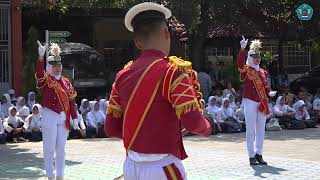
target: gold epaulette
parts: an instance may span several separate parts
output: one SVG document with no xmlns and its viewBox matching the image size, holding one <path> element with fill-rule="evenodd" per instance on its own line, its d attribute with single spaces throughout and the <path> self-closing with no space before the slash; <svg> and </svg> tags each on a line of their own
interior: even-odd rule
<svg viewBox="0 0 320 180">
<path fill-rule="evenodd" d="M 192 71 L 192 63 L 190 61 L 186 61 L 182 59 L 175 56 L 170 56 L 169 59 L 169 63 L 173 65 L 180 71 L 184 73 L 189 73 L 187 72 Z"/>
<path fill-rule="evenodd" d="M 123 69 L 129 68 L 133 62 L 134 61 L 129 61 L 124 67 Z"/>
<path fill-rule="evenodd" d="M 71 96 L 70 94 L 68 98 L 70 101 L 75 99 L 77 95 L 77 93 L 78 92 L 74 91 L 71 93 Z"/>
</svg>

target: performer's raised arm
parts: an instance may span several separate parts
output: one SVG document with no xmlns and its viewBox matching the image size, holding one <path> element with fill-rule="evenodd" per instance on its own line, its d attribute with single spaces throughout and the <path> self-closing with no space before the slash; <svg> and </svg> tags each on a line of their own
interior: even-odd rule
<svg viewBox="0 0 320 180">
<path fill-rule="evenodd" d="M 238 68 L 240 71 L 240 73 L 242 69 L 243 69 L 245 65 L 245 49 L 247 45 L 248 39 L 245 39 L 243 35 L 242 37 L 242 40 L 240 42 L 241 48 L 238 54 L 237 59 L 237 64 Z"/>
<path fill-rule="evenodd" d="M 43 47 L 39 41 L 37 41 L 39 47 L 38 48 L 38 55 L 39 53 L 38 59 L 36 63 L 36 71 L 35 75 L 37 82 L 37 88 L 41 89 L 43 87 L 46 85 L 45 72 L 44 65 L 44 55 L 46 51 L 47 47 L 47 45 L 46 43 Z"/>
</svg>

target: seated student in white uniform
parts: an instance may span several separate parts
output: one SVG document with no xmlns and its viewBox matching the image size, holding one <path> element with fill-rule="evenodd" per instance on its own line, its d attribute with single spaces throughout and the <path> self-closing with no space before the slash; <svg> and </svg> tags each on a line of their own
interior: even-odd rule
<svg viewBox="0 0 320 180">
<path fill-rule="evenodd" d="M 4 126 L 3 125 L 3 121 L 4 121 L 0 116 L 0 144 L 5 144 L 6 143 L 7 135 L 5 132 Z"/>
<path fill-rule="evenodd" d="M 25 130 L 23 126 L 24 126 L 24 122 L 21 118 L 16 115 L 17 113 L 16 108 L 14 107 L 10 107 L 9 110 L 9 117 L 5 118 L 3 125 L 8 135 L 9 140 L 11 140 L 16 143 L 16 142 L 21 141 L 25 141 L 24 136 L 25 138 Z"/>
<path fill-rule="evenodd" d="M 228 94 L 227 93 L 226 98 L 228 98 L 229 102 L 229 108 L 231 108 L 235 113 L 238 108 L 235 102 L 235 98 L 232 94 Z"/>
<path fill-rule="evenodd" d="M 42 139 L 41 121 L 42 115 L 41 117 L 42 107 L 40 104 L 34 104 L 32 108 L 32 114 L 29 115 L 26 119 L 26 123 L 24 127 L 25 127 L 27 134 L 27 138 L 32 141 L 41 141 Z"/>
<path fill-rule="evenodd" d="M 2 111 L 2 105 L 0 101 L 0 119 L 4 120 L 5 118 L 4 113 Z"/>
<path fill-rule="evenodd" d="M 285 104 L 285 99 L 283 96 L 279 96 L 276 101 L 276 105 L 273 108 L 273 110 L 275 117 L 279 119 L 279 124 L 283 126 L 288 129 L 290 129 L 292 125 L 292 121 L 294 118 L 296 111 L 292 108 L 289 106 Z"/>
<path fill-rule="evenodd" d="M 242 103 L 240 106 L 241 107 L 237 109 L 235 113 L 236 118 L 241 122 L 245 123 L 245 120 L 244 107 Z"/>
<path fill-rule="evenodd" d="M 20 96 L 17 98 L 16 105 L 16 107 L 18 112 L 24 107 L 26 107 L 26 101 L 24 97 Z"/>
<path fill-rule="evenodd" d="M 231 133 L 241 132 L 241 128 L 240 121 L 237 119 L 236 118 L 234 110 L 229 107 L 229 99 L 227 98 L 223 98 L 222 103 L 220 110 L 222 120 L 224 121 L 223 126 L 222 128 L 224 132 Z"/>
<path fill-rule="evenodd" d="M 19 117 L 25 122 L 26 122 L 26 118 L 30 115 L 30 111 L 28 107 L 26 106 L 24 106 L 18 111 L 17 116 Z"/>
<path fill-rule="evenodd" d="M 2 99 L 2 104 L 1 106 L 2 112 L 4 115 L 4 117 L 8 117 L 9 115 L 9 108 L 13 106 L 12 102 L 11 104 L 11 99 L 9 95 L 10 94 L 3 94 Z"/>
<path fill-rule="evenodd" d="M 11 103 L 14 105 L 16 105 L 17 99 L 15 95 L 15 91 L 13 89 L 9 89 L 8 91 L 9 97 L 10 95 Z"/>
<path fill-rule="evenodd" d="M 82 116 L 84 122 L 87 127 L 88 125 L 87 119 L 87 115 L 90 111 L 90 108 L 88 99 L 83 99 L 82 98 L 81 103 L 79 110 Z"/>
<path fill-rule="evenodd" d="M 104 133 L 104 123 L 106 119 L 106 117 L 102 111 L 100 109 L 99 102 L 95 101 L 92 101 L 89 103 L 91 111 L 87 114 L 87 118 L 88 126 L 87 128 L 89 132 L 91 137 L 94 137 L 92 136 L 93 128 L 96 133 L 95 136 L 98 137 L 103 137 Z"/>
<path fill-rule="evenodd" d="M 320 96 L 315 96 L 315 99 L 313 101 L 313 109 L 315 116 L 316 121 L 319 123 L 320 123 Z"/>
<path fill-rule="evenodd" d="M 316 126 L 316 122 L 314 118 L 311 118 L 307 110 L 305 102 L 302 100 L 300 100 L 296 102 L 293 106 L 293 108 L 294 108 L 296 112 L 295 117 L 296 120 L 300 121 L 304 121 L 304 122 L 306 126 L 307 127 L 311 128 Z"/>
<path fill-rule="evenodd" d="M 208 99 L 208 101 L 206 109 L 211 118 L 207 119 L 210 123 L 213 129 L 215 127 L 214 134 L 222 132 L 222 130 L 219 124 L 222 120 L 221 121 L 221 117 L 219 109 L 220 109 L 216 104 L 217 98 L 219 97 L 215 96 L 210 96 Z"/>
<path fill-rule="evenodd" d="M 70 127 L 69 138 L 74 139 L 79 139 L 77 138 L 81 139 L 86 137 L 86 129 L 82 116 L 79 112 L 78 110 L 77 113 L 77 119 L 73 120 L 70 120 Z M 76 106 L 78 109 L 77 105 Z"/>
<path fill-rule="evenodd" d="M 32 109 L 34 104 L 36 104 L 36 96 L 34 92 L 29 92 L 28 95 L 28 99 L 26 105 L 30 110 L 30 113 L 32 113 Z"/>
</svg>

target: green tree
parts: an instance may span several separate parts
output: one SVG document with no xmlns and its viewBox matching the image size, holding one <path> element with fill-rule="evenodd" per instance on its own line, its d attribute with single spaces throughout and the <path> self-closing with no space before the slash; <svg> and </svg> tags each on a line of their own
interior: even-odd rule
<svg viewBox="0 0 320 180">
<path fill-rule="evenodd" d="M 24 43 L 23 47 L 23 57 L 24 85 L 25 83 L 24 90 L 24 94 L 26 94 L 31 91 L 35 92 L 36 88 L 35 71 L 35 65 L 37 58 L 38 54 L 37 53 L 37 49 L 38 47 L 36 42 L 39 38 L 39 35 L 38 30 L 33 27 L 30 27 L 28 31 L 28 38 L 26 42 Z"/>
<path fill-rule="evenodd" d="M 287 40 L 289 36 L 293 37 L 307 47 L 314 49 L 319 49 L 320 42 L 316 35 L 320 34 L 320 16 L 317 10 L 320 9 L 320 2 L 312 0 L 250 0 L 154 0 L 153 2 L 164 4 L 170 8 L 175 16 L 185 25 L 186 31 L 179 34 L 188 34 L 189 58 L 193 61 L 194 68 L 199 69 L 201 65 L 204 65 L 204 46 L 206 42 L 209 26 L 216 23 L 232 24 L 234 29 L 242 29 L 243 26 L 250 26 L 257 28 L 261 31 L 270 32 L 277 34 L 281 41 Z M 54 3 L 48 4 L 48 8 L 57 10 L 61 12 L 65 12 L 70 8 L 82 8 L 86 10 L 101 8 L 117 8 L 128 9 L 134 5 L 147 0 L 59 0 Z M 314 16 L 311 21 L 303 22 L 299 21 L 296 15 L 295 10 L 303 3 L 309 4 L 314 10 Z M 177 20 L 173 22 L 179 23 Z"/>
</svg>

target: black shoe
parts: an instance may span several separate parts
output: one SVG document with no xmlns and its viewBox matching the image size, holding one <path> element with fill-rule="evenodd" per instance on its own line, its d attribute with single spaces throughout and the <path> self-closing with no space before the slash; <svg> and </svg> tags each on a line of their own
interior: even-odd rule
<svg viewBox="0 0 320 180">
<path fill-rule="evenodd" d="M 252 158 L 249 158 L 250 165 L 258 165 L 259 163 L 257 161 L 256 157 Z"/>
<path fill-rule="evenodd" d="M 262 157 L 262 155 L 257 154 L 255 155 L 257 162 L 258 160 L 259 164 L 263 165 L 267 165 L 267 162 L 264 161 Z"/>
</svg>

